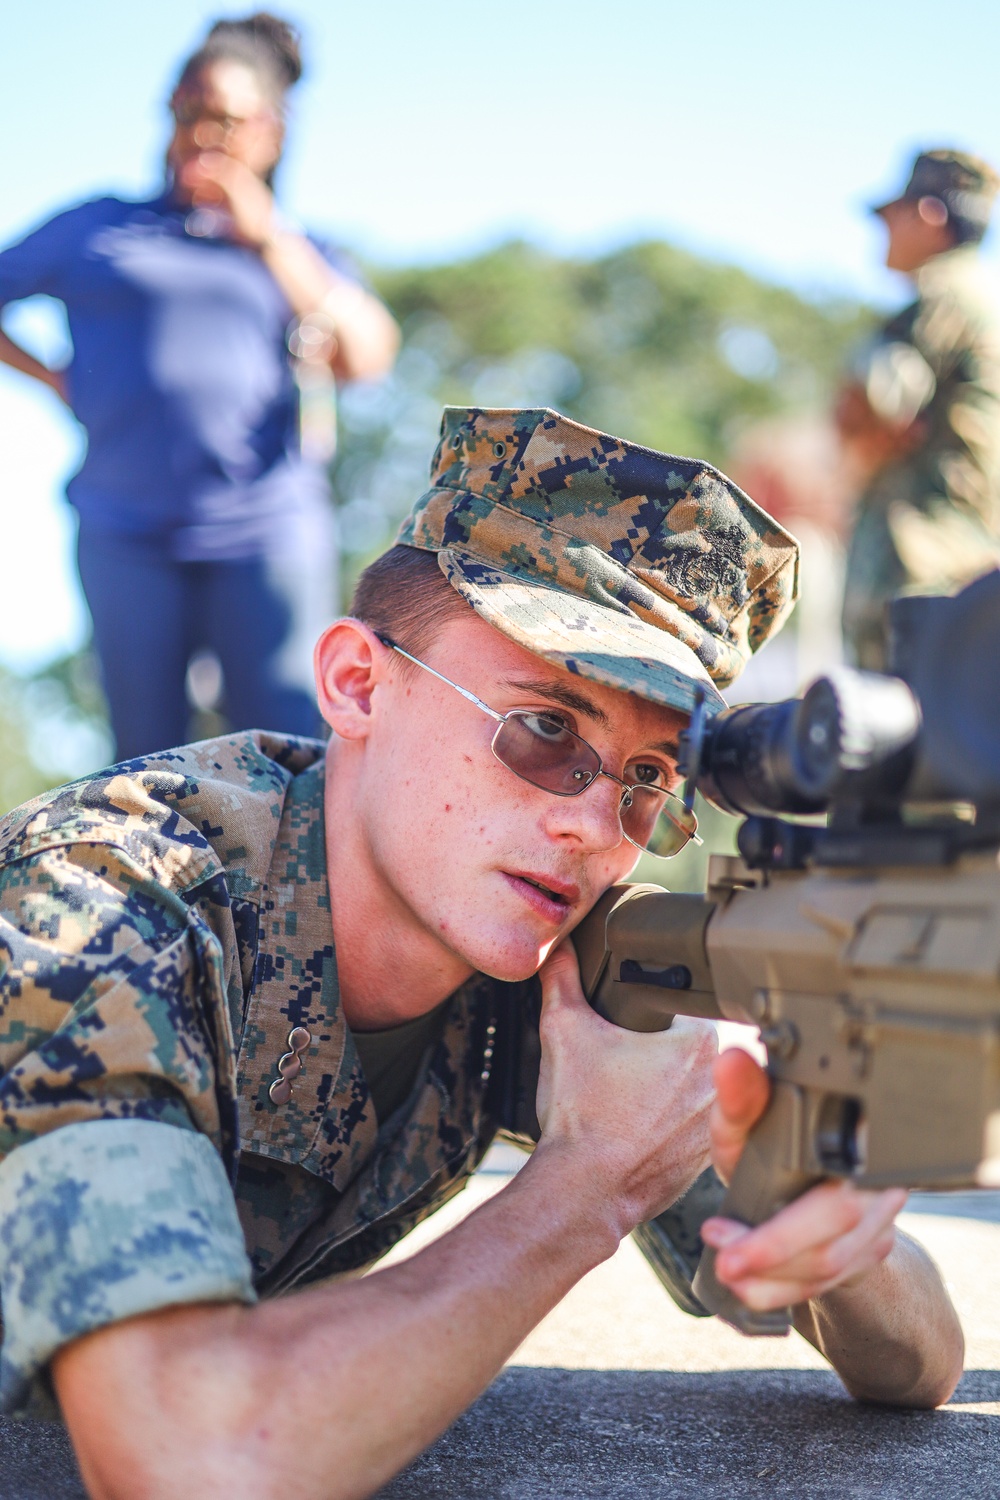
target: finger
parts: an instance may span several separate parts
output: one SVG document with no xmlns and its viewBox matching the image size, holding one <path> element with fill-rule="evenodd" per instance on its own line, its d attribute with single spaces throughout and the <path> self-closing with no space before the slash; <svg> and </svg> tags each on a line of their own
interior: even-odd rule
<svg viewBox="0 0 1000 1500">
<path fill-rule="evenodd" d="M 719 1105 L 720 1127 L 728 1132 L 748 1133 L 763 1113 L 770 1095 L 770 1087 L 766 1074 L 756 1061 L 741 1048 L 732 1048 L 721 1053 L 715 1065 L 714 1073 Z"/>
<path fill-rule="evenodd" d="M 728 1285 L 745 1277 L 774 1278 L 812 1283 L 821 1280 L 829 1283 L 854 1274 L 869 1245 L 890 1229 L 906 1198 L 905 1190 L 892 1189 L 878 1194 L 864 1193 L 845 1184 L 826 1184 L 798 1200 L 766 1224 L 737 1240 L 732 1239 L 718 1251 L 717 1273 Z"/>
<path fill-rule="evenodd" d="M 576 951 L 571 941 L 567 937 L 547 957 L 539 972 L 542 992 L 542 1004 L 543 1016 L 562 1009 L 578 1010 L 587 1004 L 582 988 Z"/>
<path fill-rule="evenodd" d="M 738 1247 L 734 1247 L 724 1263 L 726 1273 L 734 1277 L 747 1274 L 767 1274 L 813 1246 L 824 1244 L 854 1229 L 864 1216 L 865 1205 L 858 1193 L 837 1182 L 828 1182 L 814 1188 L 784 1208 L 741 1240 Z"/>
<path fill-rule="evenodd" d="M 863 1258 L 859 1259 L 849 1276 L 804 1278 L 798 1277 L 748 1277 L 725 1283 L 745 1304 L 756 1310 L 769 1310 L 780 1307 L 793 1306 L 825 1295 L 836 1288 L 863 1278 L 890 1254 L 896 1239 L 895 1226 L 891 1226 L 870 1244 Z"/>
<path fill-rule="evenodd" d="M 732 1049 L 721 1054 L 715 1062 L 714 1075 L 718 1096 L 711 1118 L 711 1132 L 713 1161 L 721 1177 L 727 1182 L 731 1179 L 751 1129 L 766 1108 L 770 1086 L 766 1076 L 753 1059 L 740 1049 Z"/>
<path fill-rule="evenodd" d="M 738 1222 L 719 1217 L 714 1217 L 703 1221 L 700 1230 L 700 1235 L 705 1244 L 719 1250 L 736 1244 L 744 1239 L 752 1232 L 749 1227 Z"/>
</svg>

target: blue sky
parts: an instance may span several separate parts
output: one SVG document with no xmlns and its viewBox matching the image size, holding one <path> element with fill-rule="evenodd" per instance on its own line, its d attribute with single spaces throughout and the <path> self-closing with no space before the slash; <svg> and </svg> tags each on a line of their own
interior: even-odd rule
<svg viewBox="0 0 1000 1500">
<path fill-rule="evenodd" d="M 940 4 L 845 0 L 833 8 L 770 0 L 679 5 L 668 0 L 506 0 L 502 7 L 473 0 L 374 0 L 350 7 L 300 0 L 287 9 L 304 30 L 310 72 L 297 97 L 282 191 L 286 208 L 313 226 L 332 229 L 370 255 L 393 260 L 445 258 L 517 232 L 562 249 L 589 252 L 642 235 L 659 235 L 811 292 L 858 293 L 881 303 L 898 301 L 903 290 L 878 264 L 880 237 L 862 205 L 896 187 L 915 146 L 951 142 L 1000 161 L 1000 114 L 996 107 L 1000 7 L 970 0 Z M 213 16 L 254 7 L 160 0 L 37 0 L 5 11 L 0 132 L 5 143 L 0 243 L 67 203 L 103 190 L 140 194 L 156 183 L 167 127 L 163 102 L 179 60 Z M 46 395 L 0 371 L 0 552 L 49 558 L 51 587 L 11 598 L 0 615 L 0 659 L 27 665 L 78 639 L 86 627 L 69 560 L 72 531 L 58 499 L 59 483 L 79 451 L 79 436 Z"/>
</svg>

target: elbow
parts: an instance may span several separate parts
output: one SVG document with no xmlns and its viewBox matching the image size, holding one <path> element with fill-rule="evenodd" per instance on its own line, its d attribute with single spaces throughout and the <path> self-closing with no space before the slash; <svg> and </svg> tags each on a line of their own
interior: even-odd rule
<svg viewBox="0 0 1000 1500">
<path fill-rule="evenodd" d="M 254 1339 L 247 1337 L 253 1311 L 235 1306 L 198 1306 L 139 1317 L 83 1337 L 58 1355 L 53 1371 L 60 1404 L 89 1493 L 97 1500 L 170 1500 L 178 1494 L 198 1495 L 203 1500 L 227 1500 L 235 1493 L 249 1500 L 284 1500 L 288 1488 L 273 1465 L 267 1420 L 274 1367 L 256 1353 Z"/>
<path fill-rule="evenodd" d="M 955 1392 L 964 1371 L 965 1344 L 962 1329 L 955 1315 L 952 1328 L 936 1345 L 932 1356 L 920 1355 L 911 1350 L 886 1358 L 880 1378 L 873 1381 L 841 1377 L 849 1394 L 860 1402 L 913 1410 L 932 1410 L 946 1403 Z"/>
</svg>

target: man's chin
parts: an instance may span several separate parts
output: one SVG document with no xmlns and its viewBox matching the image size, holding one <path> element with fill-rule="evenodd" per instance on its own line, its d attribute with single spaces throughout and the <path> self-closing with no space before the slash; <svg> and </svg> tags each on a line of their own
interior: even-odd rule
<svg viewBox="0 0 1000 1500">
<path fill-rule="evenodd" d="M 527 944 L 523 941 L 506 943 L 501 940 L 495 944 L 476 944 L 473 951 L 467 952 L 466 957 L 477 971 L 499 981 L 510 983 L 523 982 L 535 976 L 559 941 L 557 937 L 542 945 Z"/>
</svg>

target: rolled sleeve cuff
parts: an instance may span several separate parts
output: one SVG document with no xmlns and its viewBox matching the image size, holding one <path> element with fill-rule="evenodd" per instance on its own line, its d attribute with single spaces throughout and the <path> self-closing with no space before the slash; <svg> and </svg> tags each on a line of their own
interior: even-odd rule
<svg viewBox="0 0 1000 1500">
<path fill-rule="evenodd" d="M 33 1386 L 55 1352 L 73 1339 L 110 1323 L 169 1306 L 196 1302 L 255 1301 L 249 1261 L 231 1187 L 220 1158 L 209 1139 L 195 1132 L 149 1121 L 117 1119 L 68 1125 L 15 1150 L 0 1165 L 0 1288 L 4 1338 L 0 1354 L 0 1411 L 10 1413 L 33 1405 Z"/>
</svg>

